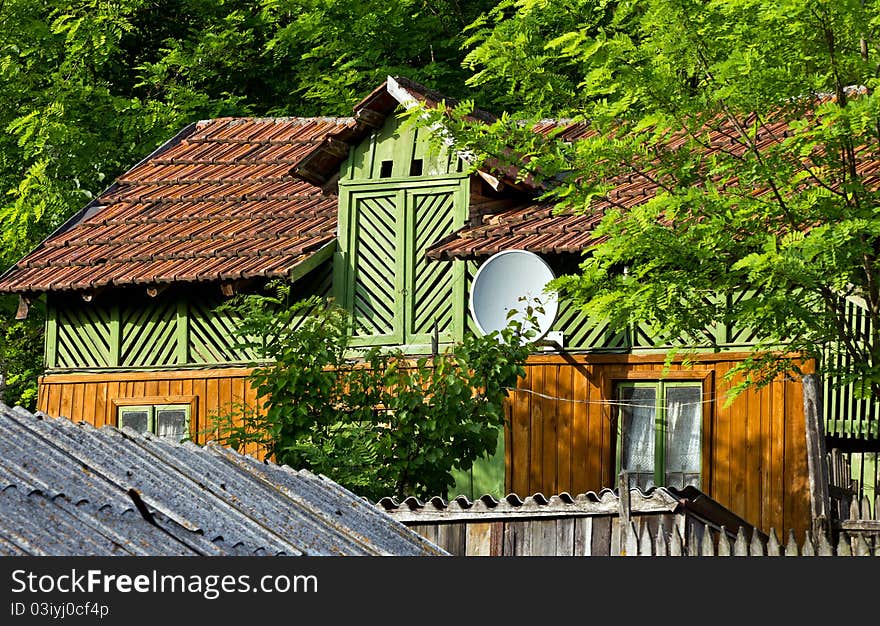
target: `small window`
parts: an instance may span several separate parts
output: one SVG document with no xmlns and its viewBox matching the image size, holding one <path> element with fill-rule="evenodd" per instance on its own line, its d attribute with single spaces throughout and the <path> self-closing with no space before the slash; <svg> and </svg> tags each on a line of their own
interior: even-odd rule
<svg viewBox="0 0 880 626">
<path fill-rule="evenodd" d="M 701 461 L 702 385 L 697 382 L 657 382 L 622 383 L 618 389 L 619 408 L 618 469 L 629 473 L 629 485 L 646 489 L 656 485 L 681 488 L 689 485 L 700 487 Z"/>
<path fill-rule="evenodd" d="M 423 159 L 413 159 L 411 162 L 410 172 L 410 176 L 421 176 L 423 172 Z"/>
<path fill-rule="evenodd" d="M 191 406 L 187 404 L 174 404 L 170 405 L 145 405 L 119 406 L 118 411 L 118 424 L 120 428 L 128 427 L 140 433 L 151 433 L 159 437 L 176 443 L 187 438 Z"/>
<path fill-rule="evenodd" d="M 380 168 L 380 178 L 389 178 L 392 176 L 393 164 L 393 160 L 382 160 Z"/>
</svg>

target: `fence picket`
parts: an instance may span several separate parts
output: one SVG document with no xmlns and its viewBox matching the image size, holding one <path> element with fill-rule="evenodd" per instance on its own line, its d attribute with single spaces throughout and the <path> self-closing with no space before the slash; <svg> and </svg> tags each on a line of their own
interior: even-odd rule
<svg viewBox="0 0 880 626">
<path fill-rule="evenodd" d="M 752 533 L 751 541 L 749 547 L 749 556 L 765 556 L 764 548 L 764 544 L 760 538 L 757 530 L 753 528 Z"/>
<path fill-rule="evenodd" d="M 833 549 L 826 535 L 823 532 L 819 537 L 819 543 L 817 552 L 818 556 L 833 556 L 834 554 Z"/>
<path fill-rule="evenodd" d="M 852 556 L 852 551 L 850 545 L 849 538 L 846 533 L 840 533 L 838 539 L 838 543 L 836 553 L 839 556 Z"/>
<path fill-rule="evenodd" d="M 668 548 L 665 536 L 665 529 L 661 526 L 658 530 L 657 535 L 655 541 L 655 550 L 654 552 L 656 556 L 668 556 Z"/>
<path fill-rule="evenodd" d="M 781 548 L 776 533 L 775 528 L 771 528 L 769 539 L 766 548 L 767 556 L 780 556 Z"/>
<path fill-rule="evenodd" d="M 638 556 L 638 552 L 639 548 L 637 531 L 634 522 L 630 521 L 625 532 L 625 545 L 624 552 L 626 556 Z M 624 532 L 623 528 L 620 532 Z"/>
<path fill-rule="evenodd" d="M 748 556 L 748 545 L 746 541 L 744 532 L 742 527 L 740 526 L 738 530 L 734 546 L 734 556 Z"/>
<path fill-rule="evenodd" d="M 727 531 L 725 527 L 721 525 L 721 530 L 719 535 L 718 544 L 718 548 L 717 552 L 718 556 L 731 556 L 732 551 L 730 541 L 727 535 Z"/>
<path fill-rule="evenodd" d="M 714 546 L 711 534 L 708 525 L 704 524 L 703 534 L 701 548 L 700 552 L 702 556 L 715 556 Z"/>
<path fill-rule="evenodd" d="M 859 502 L 857 498 L 853 498 L 850 503 L 849 518 L 854 520 L 861 519 L 861 515 L 860 506 Z"/>
<path fill-rule="evenodd" d="M 638 554 L 641 556 L 652 556 L 652 543 L 647 523 L 643 523 L 641 526 L 638 547 Z"/>
<path fill-rule="evenodd" d="M 784 551 L 785 556 L 798 556 L 798 547 L 794 531 L 793 529 L 789 529 L 788 538 L 785 548 L 784 547 L 785 553 Z"/>
<path fill-rule="evenodd" d="M 682 545 L 682 540 L 678 528 L 674 527 L 671 535 L 669 549 L 669 556 L 683 556 Z"/>
<path fill-rule="evenodd" d="M 803 546 L 802 553 L 803 556 L 816 556 L 816 550 L 811 532 L 807 531 L 806 533 L 805 542 Z"/>
<path fill-rule="evenodd" d="M 855 556 L 870 556 L 871 552 L 870 548 L 865 540 L 864 536 L 861 534 L 857 534 L 854 540 L 855 544 L 854 552 Z"/>
</svg>

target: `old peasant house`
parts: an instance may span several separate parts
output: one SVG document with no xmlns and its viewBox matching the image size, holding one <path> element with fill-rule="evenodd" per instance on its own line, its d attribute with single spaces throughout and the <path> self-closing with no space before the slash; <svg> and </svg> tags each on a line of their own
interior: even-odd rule
<svg viewBox="0 0 880 626">
<path fill-rule="evenodd" d="M 389 78 L 343 118 L 222 118 L 193 123 L 136 165 L 0 278 L 0 291 L 20 294 L 23 304 L 44 297 L 48 313 L 45 342 L 45 374 L 40 381 L 39 410 L 76 421 L 127 426 L 171 440 L 200 439 L 210 417 L 234 402 L 256 400 L 246 379 L 253 356 L 229 346 L 236 320 L 216 308 L 227 298 L 277 278 L 290 281 L 296 295 L 333 295 L 358 321 L 357 345 L 403 346 L 410 354 L 423 354 L 477 330 L 468 302 L 472 280 L 487 259 L 513 249 L 538 254 L 556 276 L 573 270 L 590 240 L 595 218 L 554 214 L 552 206 L 537 200 L 537 189 L 496 172 L 472 172 L 453 150 L 431 151 L 423 129 L 404 125 L 395 113 L 412 102 L 439 103 L 443 96 L 403 78 Z M 627 469 L 635 487 L 695 488 L 755 527 L 803 530 L 811 523 L 803 396 L 800 381 L 780 379 L 763 389 L 747 391 L 726 407 L 727 372 L 746 356 L 753 339 L 746 328 L 706 328 L 707 341 L 691 345 L 690 361 L 663 366 L 670 344 L 635 326 L 620 334 L 588 323 L 583 314 L 562 298 L 551 328 L 555 342 L 529 357 L 526 376 L 511 397 L 503 448 L 503 491 L 522 495 L 596 492 L 616 485 L 619 472 Z M 654 191 L 646 181 L 633 180 L 616 190 L 618 203 L 636 203 Z M 580 128 L 566 129 L 564 137 L 576 142 Z M 493 120 L 492 114 L 475 110 L 474 119 Z"/>
</svg>

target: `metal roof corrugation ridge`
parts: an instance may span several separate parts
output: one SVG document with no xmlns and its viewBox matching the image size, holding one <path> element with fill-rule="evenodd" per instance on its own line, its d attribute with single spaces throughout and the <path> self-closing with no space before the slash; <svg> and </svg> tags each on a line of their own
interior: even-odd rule
<svg viewBox="0 0 880 626">
<path fill-rule="evenodd" d="M 89 430 L 97 432 L 95 428 L 87 424 L 77 425 L 64 417 L 47 421 L 25 419 L 17 421 L 24 431 L 41 439 L 26 449 L 45 461 L 46 456 L 54 461 L 56 457 L 50 453 L 53 448 L 82 467 L 84 474 L 71 476 L 69 467 L 66 475 L 45 477 L 58 480 L 64 488 L 55 487 L 54 492 L 61 493 L 68 491 L 79 494 L 93 485 L 105 485 L 106 489 L 103 493 L 106 502 L 119 507 L 120 515 L 134 508 L 126 493 L 129 489 L 134 488 L 140 493 L 133 481 L 124 484 L 112 470 L 108 473 L 108 463 L 97 456 L 90 457 L 82 452 L 95 442 L 78 440 L 70 434 L 82 434 Z M 146 502 L 153 505 L 154 512 L 164 513 L 164 517 L 189 535 L 199 532 L 200 529 L 182 519 L 172 511 L 166 510 L 162 503 Z M 90 501 L 99 501 L 100 495 L 96 496 L 90 493 L 86 499 Z M 157 481 L 158 486 L 168 487 L 166 482 Z M 120 456 L 111 450 L 109 455 L 113 458 Z M 150 498 L 141 493 L 142 499 L 149 502 Z M 44 447 L 49 447 L 46 454 L 42 454 Z M 208 537 L 209 542 L 216 537 Z M 76 499 L 83 497 L 77 494 Z"/>
<path fill-rule="evenodd" d="M 159 457 L 149 458 L 139 452 L 132 438 L 140 436 L 131 431 L 124 432 L 112 427 L 103 427 L 99 430 L 88 424 L 77 425 L 66 419 L 37 422 L 36 427 L 50 437 L 62 435 L 55 438 L 74 459 L 92 466 L 121 490 L 136 489 L 145 503 L 189 531 L 202 532 L 212 541 L 221 536 L 224 540 L 243 543 L 252 549 L 264 547 L 275 553 L 301 554 L 296 547 L 262 526 L 224 500 L 213 495 L 198 481 L 173 469 Z"/>
<path fill-rule="evenodd" d="M 302 500 L 301 494 L 312 497 L 311 506 L 318 507 L 327 523 L 335 527 L 347 528 L 349 532 L 363 538 L 371 548 L 375 550 L 375 539 L 369 538 L 377 536 L 387 543 L 383 549 L 395 548 L 403 550 L 415 540 L 426 551 L 436 553 L 436 546 L 420 535 L 401 525 L 390 525 L 386 523 L 381 512 L 367 500 L 348 491 L 326 477 L 304 470 L 295 470 L 288 466 L 258 461 L 254 458 L 209 442 L 208 449 L 232 464 L 241 464 L 260 474 L 269 485 L 282 490 L 292 499 Z M 340 501 L 349 508 L 339 507 Z"/>
<path fill-rule="evenodd" d="M 206 450 L 191 443 L 176 444 L 108 426 L 99 429 L 87 424 L 76 424 L 65 418 L 55 419 L 0 405 L 0 477 L 2 481 L 0 491 L 0 553 L 15 554 L 190 554 L 365 554 L 444 555 L 449 554 L 375 508 L 372 504 L 324 477 L 257 460 L 211 443 Z M 128 490 L 134 490 L 147 507 L 151 521 L 142 518 L 129 499 Z M 296 539 L 281 536 L 298 532 L 312 538 L 315 544 L 299 550 Z M 56 537 L 45 537 L 57 517 L 65 519 L 64 534 Z M 5 528 L 23 528 L 14 538 Z"/>
<path fill-rule="evenodd" d="M 473 501 L 462 495 L 448 501 L 438 497 L 434 497 L 425 502 L 413 497 L 405 498 L 402 502 L 386 496 L 376 504 L 396 519 L 409 522 L 423 520 L 482 518 L 486 519 L 497 517 L 506 518 L 575 515 L 582 516 L 615 514 L 619 506 L 619 499 L 615 490 L 604 488 L 597 493 L 592 491 L 573 496 L 566 492 L 548 497 L 539 492 L 523 499 L 516 494 L 509 494 L 500 501 L 489 494 Z M 681 506 L 681 499 L 664 487 L 655 487 L 645 492 L 637 488 L 630 489 L 631 510 L 635 513 L 657 512 L 664 511 L 673 512 Z"/>
<path fill-rule="evenodd" d="M 161 441 L 153 437 L 144 437 L 131 440 L 146 453 L 162 459 L 175 470 L 197 482 L 202 489 L 248 517 L 257 520 L 272 520 L 272 528 L 261 525 L 267 533 L 277 536 L 279 541 L 285 542 L 298 551 L 306 554 L 375 553 L 375 548 L 364 545 L 338 529 L 328 530 L 311 508 L 284 496 L 274 486 L 237 466 L 223 462 L 222 457 L 200 453 L 201 449 L 194 444 L 175 445 Z"/>
<path fill-rule="evenodd" d="M 117 554 L 139 556 L 183 556 L 203 554 L 218 555 L 222 552 L 198 535 L 187 536 L 184 540 L 163 528 L 150 524 L 135 511 L 126 511 L 121 514 L 112 513 L 105 507 L 96 508 L 88 504 L 71 502 L 64 494 L 51 497 L 38 490 L 25 493 L 14 484 L 0 492 L 0 506 L 6 523 L 0 532 L 10 544 L 15 545 L 25 554 L 40 555 L 64 554 L 68 555 Z"/>
</svg>

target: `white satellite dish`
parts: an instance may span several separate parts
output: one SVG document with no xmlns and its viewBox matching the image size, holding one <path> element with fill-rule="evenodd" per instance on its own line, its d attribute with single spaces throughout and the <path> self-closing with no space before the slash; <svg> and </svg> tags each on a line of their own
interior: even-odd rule
<svg viewBox="0 0 880 626">
<path fill-rule="evenodd" d="M 558 310 L 558 294 L 554 291 L 545 291 L 546 285 L 556 277 L 548 264 L 539 256 L 529 251 L 512 249 L 502 251 L 490 257 L 478 268 L 471 286 L 469 301 L 470 312 L 480 332 L 485 335 L 506 328 L 511 320 L 515 319 L 526 325 L 524 309 L 529 305 L 543 309 L 534 313 L 537 334 L 530 340 L 537 341 L 547 334 L 555 320 Z M 510 310 L 518 311 L 509 318 Z"/>
</svg>

